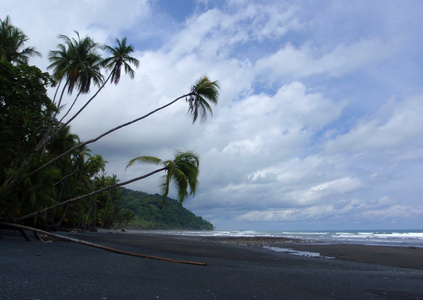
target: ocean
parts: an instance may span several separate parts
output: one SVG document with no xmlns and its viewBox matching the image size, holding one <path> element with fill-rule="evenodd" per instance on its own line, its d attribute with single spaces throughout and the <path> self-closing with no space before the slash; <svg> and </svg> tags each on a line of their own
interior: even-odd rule
<svg viewBox="0 0 423 300">
<path fill-rule="evenodd" d="M 211 236 L 234 237 L 278 237 L 298 239 L 311 243 L 326 243 L 330 244 L 337 243 L 343 243 L 386 246 L 411 247 L 419 247 L 423 248 L 423 230 L 367 230 L 313 231 L 273 231 L 245 230 L 236 230 L 192 231 L 160 231 L 149 231 L 147 232 L 158 234 L 164 234 L 188 236 Z"/>
</svg>

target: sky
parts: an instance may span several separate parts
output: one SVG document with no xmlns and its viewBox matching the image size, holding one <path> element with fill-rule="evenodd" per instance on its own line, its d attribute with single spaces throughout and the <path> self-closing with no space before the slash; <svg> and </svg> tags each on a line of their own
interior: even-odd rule
<svg viewBox="0 0 423 300">
<path fill-rule="evenodd" d="M 419 0 L 392 1 L 386 0 L 367 1 L 327 0 L 290 1 L 204 0 L 59 1 L 1 0 L 0 19 L 10 15 L 12 24 L 22 29 L 29 38 L 26 46 L 34 46 L 44 56 L 31 58 L 29 63 L 47 71 L 49 50 L 56 50 L 59 34 L 75 37 L 75 30 L 83 37 L 89 36 L 99 43 L 114 46 L 116 38 L 126 37 L 135 50 L 133 54 L 140 62 L 135 78 L 123 77 L 118 86 L 108 85 L 72 125 L 72 130 L 83 140 L 88 140 L 115 126 L 140 116 L 188 92 L 197 79 L 204 75 L 220 83 L 219 102 L 206 122 L 193 124 L 184 100 L 130 127 L 118 131 L 89 146 L 93 153 L 101 154 L 107 161 L 107 175 L 115 174 L 123 181 L 153 170 L 150 166 L 138 165 L 125 169 L 129 159 L 146 154 L 169 160 L 175 150 L 194 150 L 200 157 L 200 176 L 196 196 L 184 201 L 184 207 L 214 224 L 219 230 L 320 230 L 373 229 L 423 229 L 423 17 L 423 2 Z M 127 186 L 132 189 L 158 194 L 160 174 Z M 177 197 L 173 189 L 169 196 Z"/>
</svg>

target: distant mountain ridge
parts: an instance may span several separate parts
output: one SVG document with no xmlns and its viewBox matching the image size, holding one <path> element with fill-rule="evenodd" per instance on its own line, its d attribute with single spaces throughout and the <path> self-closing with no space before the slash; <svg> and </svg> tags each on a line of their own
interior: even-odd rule
<svg viewBox="0 0 423 300">
<path fill-rule="evenodd" d="M 158 194 L 154 194 L 154 195 L 139 191 L 135 191 L 121 187 L 120 189 L 123 201 L 119 201 L 119 207 L 123 209 L 131 211 L 135 216 L 128 226 L 140 229 L 155 229 L 178 230 L 213 230 L 214 226 L 209 222 L 205 220 L 200 216 L 197 216 L 183 207 L 179 205 L 178 201 L 170 198 L 166 198 L 165 206 L 161 208 L 163 197 Z"/>
</svg>

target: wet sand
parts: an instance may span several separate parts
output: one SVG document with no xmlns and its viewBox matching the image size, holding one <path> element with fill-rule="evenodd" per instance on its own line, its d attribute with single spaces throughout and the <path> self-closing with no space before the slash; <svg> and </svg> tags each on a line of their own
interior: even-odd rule
<svg viewBox="0 0 423 300">
<path fill-rule="evenodd" d="M 241 245 L 246 241 L 230 241 L 192 237 L 180 237 L 149 234 L 109 233 L 91 233 L 67 234 L 72 237 L 132 252 L 188 261 L 206 262 L 208 266 L 197 266 L 126 256 L 78 244 L 60 241 L 47 243 L 38 241 L 26 242 L 21 236 L 2 231 L 0 242 L 0 299 L 277 299 L 423 299 L 423 271 L 418 265 L 399 267 L 407 256 L 422 262 L 422 249 L 395 249 L 375 247 L 366 248 L 352 245 L 308 245 L 286 240 L 272 241 L 300 250 L 319 251 L 330 256 L 338 256 L 339 259 L 312 258 L 276 252 L 264 248 Z M 383 265 L 376 258 L 385 255 L 391 265 Z M 263 241 L 250 241 L 259 247 Z M 363 263 L 366 256 L 370 263 Z"/>
<path fill-rule="evenodd" d="M 344 244 L 332 244 L 303 242 L 298 240 L 268 237 L 232 237 L 228 238 L 224 237 L 211 237 L 207 239 L 222 242 L 259 247 L 268 246 L 316 253 L 322 256 L 351 261 L 402 267 L 418 269 L 423 269 L 423 248 L 409 247 L 376 246 L 368 245 Z"/>
</svg>

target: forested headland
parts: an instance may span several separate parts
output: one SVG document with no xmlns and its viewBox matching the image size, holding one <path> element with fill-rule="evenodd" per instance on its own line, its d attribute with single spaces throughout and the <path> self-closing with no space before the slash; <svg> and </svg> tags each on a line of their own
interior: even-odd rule
<svg viewBox="0 0 423 300">
<path fill-rule="evenodd" d="M 131 228 L 144 229 L 182 230 L 213 230 L 213 225 L 199 216 L 197 216 L 183 207 L 179 205 L 178 201 L 170 198 L 166 198 L 166 205 L 162 207 L 161 203 L 163 199 L 162 195 L 154 194 L 154 195 L 138 191 L 134 191 L 126 188 L 119 188 L 122 195 L 122 200 L 117 204 L 124 212 L 133 214 L 133 217 L 124 225 Z"/>
<path fill-rule="evenodd" d="M 49 72 L 43 72 L 38 67 L 29 65 L 29 58 L 35 55 L 42 56 L 34 47 L 25 47 L 29 39 L 18 27 L 13 25 L 9 16 L 0 20 L 0 216 L 0 229 L 22 226 L 52 230 L 59 228 L 92 228 L 97 227 L 110 228 L 118 224 L 132 224 L 141 228 L 170 228 L 209 229 L 211 224 L 179 207 L 187 196 L 194 196 L 197 189 L 200 159 L 197 153 L 187 150 L 174 152 L 174 157 L 164 160 L 150 155 L 128 158 L 128 168 L 138 163 L 156 164 L 158 169 L 123 182 L 114 174 L 107 174 L 107 161 L 99 154 L 92 153 L 88 145 L 127 126 L 142 121 L 181 100 L 185 100 L 194 124 L 199 117 L 203 122 L 212 111 L 210 104 L 218 104 L 218 84 L 204 76 L 198 79 L 187 93 L 171 100 L 166 104 L 149 112 L 144 112 L 134 119 L 108 129 L 98 136 L 82 142 L 77 133 L 71 132 L 71 124 L 83 111 L 105 92 L 104 87 L 108 84 L 117 85 L 124 74 L 133 78 L 140 62 L 132 55 L 134 48 L 128 42 L 126 37 L 116 40 L 113 46 L 99 44 L 89 37 L 81 37 L 76 30 L 74 38 L 59 34 L 57 49 L 48 52 Z M 145 178 L 160 172 L 162 176 L 159 186 L 160 198 L 145 196 L 143 201 L 139 201 L 139 193 L 120 188 L 125 185 Z M 176 188 L 178 201 L 171 200 L 167 196 L 171 185 Z"/>
</svg>

